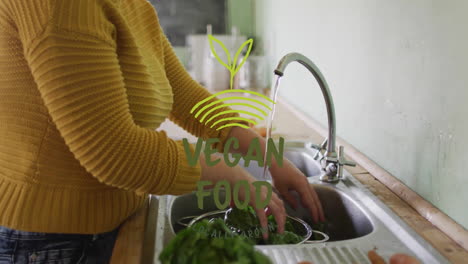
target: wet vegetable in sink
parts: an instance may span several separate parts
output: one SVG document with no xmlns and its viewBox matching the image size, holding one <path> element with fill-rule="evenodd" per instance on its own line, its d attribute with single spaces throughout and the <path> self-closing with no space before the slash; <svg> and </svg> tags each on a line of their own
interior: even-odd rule
<svg viewBox="0 0 468 264">
<path fill-rule="evenodd" d="M 305 228 L 298 227 L 288 217 L 285 224 L 285 230 L 283 234 L 277 233 L 277 223 L 272 215 L 268 216 L 268 231 L 269 235 L 267 241 L 264 241 L 262 235 L 262 227 L 261 227 L 255 212 L 253 208 L 249 206 L 246 209 L 232 208 L 226 216 L 226 224 L 242 236 L 252 240 L 255 244 L 295 244 L 300 243 L 304 238 L 304 234 L 300 231 Z"/>
<path fill-rule="evenodd" d="M 325 222 L 320 222 L 322 223 L 317 223 L 312 225 L 312 229 L 315 231 L 319 231 L 326 234 L 328 233 L 327 227 L 327 223 Z M 311 239 L 312 240 L 320 240 L 324 239 L 323 235 L 317 232 L 313 232 Z"/>
<path fill-rule="evenodd" d="M 222 219 L 215 219 L 212 221 L 204 220 L 193 225 L 179 232 L 174 239 L 173 238 L 158 257 L 162 264 L 195 264 L 218 263 L 222 264 L 226 263 L 251 264 L 270 264 L 272 263 L 268 257 L 259 252 L 254 250 L 254 243 L 250 240 L 244 238 L 233 232 L 227 227 Z"/>
</svg>

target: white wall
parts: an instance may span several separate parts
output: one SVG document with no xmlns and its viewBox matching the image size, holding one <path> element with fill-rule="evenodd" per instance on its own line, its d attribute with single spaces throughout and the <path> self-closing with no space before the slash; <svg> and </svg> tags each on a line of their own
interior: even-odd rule
<svg viewBox="0 0 468 264">
<path fill-rule="evenodd" d="M 291 51 L 301 52 L 317 64 L 327 79 L 334 97 L 337 115 L 337 127 L 339 135 L 461 224 L 468 228 L 468 212 L 466 204 L 468 200 L 468 174 L 466 170 L 468 163 L 468 48 L 468 0 L 298 0 L 256 0 L 257 23 L 256 32 L 270 57 L 272 69 L 282 56 Z M 325 124 L 325 109 L 320 92 L 311 75 L 297 64 L 287 69 L 280 88 L 280 95 L 308 114 Z"/>
</svg>

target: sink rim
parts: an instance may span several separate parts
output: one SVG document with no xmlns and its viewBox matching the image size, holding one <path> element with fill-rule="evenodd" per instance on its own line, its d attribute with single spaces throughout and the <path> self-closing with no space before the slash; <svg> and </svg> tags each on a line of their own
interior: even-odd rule
<svg viewBox="0 0 468 264">
<path fill-rule="evenodd" d="M 364 238 L 373 234 L 376 230 L 376 224 L 374 220 L 361 204 L 360 204 L 345 190 L 333 184 L 318 182 L 314 180 L 319 177 L 309 177 L 308 180 L 310 185 L 314 185 L 316 189 L 317 188 L 326 190 L 328 192 L 333 192 L 342 199 L 346 199 L 346 202 L 351 203 L 353 207 L 352 208 L 358 211 L 365 219 L 370 228 L 370 232 L 359 236 L 346 239 L 338 240 L 323 242 L 321 243 L 329 243 L 345 241 L 354 240 Z M 191 198 L 195 196 L 197 191 L 177 196 L 170 196 L 168 206 L 168 214 L 169 226 L 170 232 L 174 235 L 176 234 L 175 230 L 176 220 L 178 219 L 173 219 L 173 210 L 174 204 L 177 200 L 182 199 Z M 321 244 L 320 242 L 315 244 Z M 267 246 L 272 246 L 270 245 L 264 245 Z"/>
</svg>

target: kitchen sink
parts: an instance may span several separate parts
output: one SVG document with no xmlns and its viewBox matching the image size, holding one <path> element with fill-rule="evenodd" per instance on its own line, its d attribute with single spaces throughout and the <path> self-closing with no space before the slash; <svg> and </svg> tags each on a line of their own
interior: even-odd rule
<svg viewBox="0 0 468 264">
<path fill-rule="evenodd" d="M 321 185 L 311 184 L 316 191 L 321 201 L 327 219 L 327 233 L 330 237 L 330 241 L 337 241 L 351 239 L 364 236 L 370 234 L 373 229 L 373 225 L 368 217 L 358 205 L 348 196 L 343 192 L 336 189 Z M 197 203 L 197 198 L 195 193 L 191 193 L 174 198 L 169 210 L 170 217 L 170 224 L 173 232 L 176 233 L 186 227 L 178 223 L 178 220 L 186 218 L 190 216 L 198 216 L 210 212 L 218 210 L 215 204 L 212 196 L 204 197 L 203 205 L 203 209 L 199 209 Z M 304 207 L 299 206 L 296 210 L 286 204 L 286 208 L 288 215 L 300 218 L 312 226 L 313 222 L 309 212 Z M 224 201 L 225 197 L 225 193 L 221 190 L 220 195 L 220 200 Z M 296 193 L 292 194 L 298 199 L 299 198 Z"/>
<path fill-rule="evenodd" d="M 307 177 L 309 183 L 316 191 L 322 203 L 327 221 L 327 233 L 330 237 L 329 241 L 321 243 L 293 245 L 259 245 L 255 247 L 270 257 L 274 263 L 296 263 L 303 260 L 308 260 L 314 263 L 370 263 L 367 257 L 367 251 L 374 249 L 387 260 L 395 253 L 403 253 L 417 257 L 423 263 L 450 263 L 396 215 L 364 186 L 345 170 L 344 179 L 336 183 L 325 183 L 319 180 L 322 171 L 320 166 L 313 158 L 316 151 L 306 145 L 299 146 L 287 147 L 284 156 L 296 165 Z M 152 197 L 150 205 L 158 215 L 149 218 L 148 223 L 156 223 L 155 231 L 152 236 L 154 244 L 148 243 L 147 247 L 153 249 L 152 253 L 153 259 L 144 262 L 152 263 L 174 235 L 184 227 L 176 223 L 180 219 L 187 216 L 197 216 L 207 212 L 218 210 L 214 203 L 213 196 L 204 197 L 203 209 L 198 209 L 196 193 L 192 193 L 184 195 Z M 288 214 L 302 219 L 310 224 L 312 223 L 311 217 L 305 208 L 300 207 L 295 210 L 285 203 Z M 247 170 L 259 180 L 263 180 L 263 168 L 251 163 Z M 224 201 L 224 193 L 220 192 L 220 200 Z"/>
</svg>

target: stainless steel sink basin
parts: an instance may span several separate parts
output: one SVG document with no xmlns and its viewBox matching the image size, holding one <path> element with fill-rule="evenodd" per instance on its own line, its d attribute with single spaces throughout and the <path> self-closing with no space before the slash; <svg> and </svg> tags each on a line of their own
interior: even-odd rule
<svg viewBox="0 0 468 264">
<path fill-rule="evenodd" d="M 368 217 L 351 198 L 341 191 L 325 186 L 312 184 L 317 192 L 322 202 L 323 209 L 327 219 L 327 233 L 330 237 L 330 241 L 337 241 L 351 239 L 361 237 L 371 233 L 373 229 L 373 225 Z M 195 193 L 184 195 L 174 198 L 169 210 L 172 231 L 176 233 L 185 227 L 177 223 L 178 220 L 189 216 L 197 216 L 209 212 L 218 210 L 215 205 L 212 196 L 204 198 L 203 209 L 199 209 L 197 203 L 197 198 Z M 288 215 L 298 217 L 304 220 L 312 226 L 313 222 L 309 212 L 302 206 L 296 209 L 286 205 Z M 224 192 L 221 192 L 220 200 L 224 202 L 225 196 Z"/>
<path fill-rule="evenodd" d="M 327 220 L 327 233 L 330 237 L 330 241 L 340 241 L 362 237 L 371 233 L 374 228 L 369 218 L 359 206 L 356 202 L 342 191 L 327 186 L 319 185 L 313 185 L 322 203 L 325 216 Z M 309 212 L 302 206 L 295 210 L 286 204 L 288 214 L 302 219 L 312 226 L 313 222 Z"/>
<path fill-rule="evenodd" d="M 370 263 L 366 256 L 369 250 L 377 248 L 377 252 L 388 261 L 391 255 L 398 253 L 405 253 L 416 257 L 423 263 L 450 263 L 396 215 L 392 211 L 345 170 L 343 180 L 334 184 L 320 182 L 319 177 L 322 169 L 313 158 L 315 150 L 302 146 L 286 148 L 285 156 L 290 160 L 306 175 L 309 182 L 316 190 L 322 202 L 327 220 L 330 241 L 323 243 L 312 244 L 267 246 L 257 245 L 256 248 L 269 256 L 276 263 L 296 263 L 304 260 L 308 260 L 314 263 Z M 152 252 L 153 259 L 144 262 L 149 263 L 156 259 L 162 249 L 179 230 L 184 227 L 176 225 L 177 220 L 184 216 L 199 215 L 205 212 L 216 210 L 212 196 L 204 198 L 204 209 L 198 209 L 195 193 L 179 196 L 169 196 L 153 197 L 151 203 L 157 213 L 150 216 L 149 223 L 156 222 L 154 235 L 153 243 L 147 243 Z M 299 217 L 307 222 L 311 223 L 311 219 L 307 211 L 303 207 L 295 210 L 286 205 L 288 214 Z M 247 169 L 254 177 L 263 180 L 263 169 L 252 164 Z"/>
</svg>

